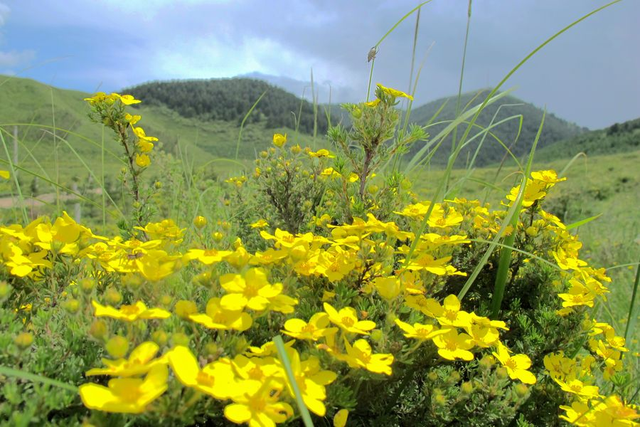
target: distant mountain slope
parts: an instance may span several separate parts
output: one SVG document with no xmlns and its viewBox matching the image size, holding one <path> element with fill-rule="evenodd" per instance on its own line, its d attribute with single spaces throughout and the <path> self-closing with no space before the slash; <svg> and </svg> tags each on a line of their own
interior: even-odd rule
<svg viewBox="0 0 640 427">
<path fill-rule="evenodd" d="M 208 121 L 217 120 L 240 123 L 247 113 L 262 94 L 267 92 L 257 105 L 248 120 L 249 124 L 265 121 L 265 127 L 271 129 L 281 127 L 296 128 L 296 121 L 299 120 L 299 130 L 312 135 L 314 131 L 323 136 L 327 130 L 327 120 L 320 108 L 315 115 L 313 105 L 280 88 L 259 80 L 243 78 L 232 78 L 230 79 L 184 80 L 158 82 L 152 82 L 124 89 L 139 99 L 143 99 L 149 105 L 160 105 L 168 107 L 184 117 Z M 314 121 L 317 115 L 317 127 L 314 128 Z"/>
<path fill-rule="evenodd" d="M 19 152 L 19 165 L 43 176 L 43 170 L 52 178 L 55 174 L 55 162 L 57 157 L 61 179 L 68 181 L 71 177 L 84 178 L 89 173 L 67 144 L 58 139 L 57 156 L 54 150 L 53 124 L 57 128 L 55 133 L 58 138 L 62 137 L 96 174 L 100 173 L 101 161 L 102 127 L 88 119 L 89 107 L 83 99 L 91 95 L 83 92 L 59 89 L 28 79 L 0 76 L 0 129 L 12 155 L 14 124 L 18 124 Z M 240 145 L 237 146 L 239 129 L 237 121 L 205 120 L 183 117 L 166 106 L 152 105 L 142 96 L 143 103 L 135 106 L 143 118 L 139 124 L 147 133 L 160 139 L 159 149 L 177 156 L 185 156 L 199 166 L 214 158 L 235 158 L 237 149 L 239 159 L 254 159 L 258 152 L 270 146 L 273 132 L 288 133 L 292 142 L 296 136 L 292 128 L 282 127 L 266 129 L 264 116 L 261 122 L 245 124 Z M 118 159 L 120 148 L 109 131 L 104 133 L 104 147 L 117 156 L 105 155 L 105 167 L 113 177 L 122 165 Z M 299 133 L 296 140 L 302 145 L 313 145 L 312 136 Z M 6 154 L 0 148 L 0 170 Z M 314 144 L 322 144 L 321 133 Z M 23 174 L 24 179 L 31 179 L 27 174 Z"/>
<path fill-rule="evenodd" d="M 491 131 L 517 156 L 521 156 L 529 151 L 534 140 L 543 115 L 543 110 L 531 104 L 509 95 L 486 107 L 475 123 L 485 128 L 502 120 L 515 115 L 522 115 L 523 119 L 521 132 L 516 144 L 514 145 L 520 124 L 519 119 L 513 119 L 496 127 Z M 547 113 L 541 137 L 537 147 L 541 148 L 561 140 L 585 133 L 587 129 L 561 119 L 557 117 L 552 113 Z M 445 104 L 443 109 L 433 123 L 450 120 L 455 117 L 457 97 L 453 96 L 430 102 L 411 111 L 410 121 L 422 125 L 427 124 L 441 107 Z M 481 166 L 498 162 L 504 157 L 505 150 L 495 139 L 487 136 L 475 164 Z M 474 99 L 478 92 L 465 93 L 461 96 L 460 105 L 460 110 L 471 102 L 469 108 L 480 105 L 488 94 L 490 90 L 484 90 Z M 434 155 L 433 161 L 440 164 L 445 163 L 451 151 L 451 136 Z M 463 151 L 458 159 L 459 165 L 463 166 L 468 157 L 473 155 L 480 137 Z M 429 134 L 434 136 L 448 125 L 448 122 L 429 127 Z M 458 141 L 466 129 L 466 125 L 461 125 L 458 129 Z M 414 154 L 423 145 L 417 145 L 411 148 L 409 155 Z M 469 138 L 478 133 L 482 129 L 476 128 L 469 133 Z"/>
<path fill-rule="evenodd" d="M 536 161 L 549 161 L 560 158 L 572 157 L 581 152 L 590 156 L 597 155 L 610 154 L 640 150 L 640 118 L 622 123 L 617 123 L 605 129 L 591 131 L 568 139 L 565 139 L 545 147 L 536 154 Z"/>
</svg>

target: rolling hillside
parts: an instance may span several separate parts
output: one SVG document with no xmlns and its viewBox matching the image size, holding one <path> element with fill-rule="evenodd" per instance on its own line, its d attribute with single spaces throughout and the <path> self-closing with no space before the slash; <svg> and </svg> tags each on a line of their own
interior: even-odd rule
<svg viewBox="0 0 640 427">
<path fill-rule="evenodd" d="M 519 115 L 523 115 L 522 126 L 519 138 L 514 145 L 520 124 L 519 118 L 515 118 L 497 126 L 491 131 L 517 156 L 521 156 L 529 151 L 534 140 L 543 115 L 543 109 L 509 95 L 490 105 L 480 114 L 476 123 L 484 128 L 509 117 Z M 410 116 L 410 121 L 422 125 L 451 120 L 455 117 L 457 96 L 437 100 L 413 109 Z M 547 113 L 541 137 L 537 147 L 542 148 L 555 142 L 584 133 L 588 130 L 561 119 L 551 113 Z M 476 161 L 476 166 L 482 166 L 501 161 L 505 153 L 505 149 L 494 139 L 488 136 Z M 472 92 L 461 95 L 460 106 L 461 111 L 468 103 L 470 108 L 482 103 L 489 91 L 485 90 L 480 92 Z M 440 164 L 445 163 L 450 153 L 451 136 L 435 154 L 433 161 Z M 460 154 L 458 165 L 463 167 L 468 155 L 473 155 L 479 138 Z M 429 134 L 435 135 L 447 126 L 448 122 L 429 127 Z M 458 141 L 467 127 L 463 125 L 458 128 Z M 482 129 L 476 128 L 469 135 L 469 139 Z M 444 107 L 436 119 L 432 119 L 444 103 Z M 414 153 L 422 146 L 414 146 L 409 155 Z"/>
<path fill-rule="evenodd" d="M 572 157 L 581 152 L 589 156 L 598 155 L 605 155 L 624 152 L 628 152 L 640 149 L 640 118 L 616 124 L 604 129 L 591 131 L 571 138 L 562 140 L 548 146 L 536 153 L 536 157 L 537 161 L 551 161 L 558 158 Z"/>
<path fill-rule="evenodd" d="M 73 177 L 83 179 L 88 175 L 87 168 L 79 161 L 78 156 L 96 173 L 100 171 L 102 138 L 101 127 L 88 119 L 89 108 L 83 99 L 91 94 L 77 91 L 59 89 L 28 79 L 0 77 L 0 128 L 11 152 L 14 127 L 18 130 L 19 148 L 19 165 L 41 175 L 53 177 L 55 160 L 57 156 L 61 181 L 67 181 Z M 191 118 L 185 117 L 163 105 L 155 105 L 142 96 L 143 102 L 137 109 L 143 118 L 140 124 L 148 133 L 160 139 L 159 149 L 173 154 L 177 157 L 185 156 L 199 166 L 215 158 L 235 158 L 240 127 L 237 120 Z M 260 121 L 249 121 L 245 125 L 238 151 L 239 159 L 253 159 L 259 151 L 269 146 L 274 132 L 288 133 L 291 140 L 296 137 L 293 129 L 282 126 L 271 128 L 266 126 L 268 120 L 262 116 Z M 107 152 L 105 158 L 105 168 L 112 171 L 120 169 L 119 148 L 111 133 L 105 132 L 104 145 Z M 297 136 L 299 143 L 314 146 L 322 141 L 302 132 Z M 0 165 L 7 156 L 0 150 Z M 245 115 L 250 106 L 245 111 L 235 110 L 237 114 Z M 54 151 L 54 140 L 59 141 Z"/>
</svg>

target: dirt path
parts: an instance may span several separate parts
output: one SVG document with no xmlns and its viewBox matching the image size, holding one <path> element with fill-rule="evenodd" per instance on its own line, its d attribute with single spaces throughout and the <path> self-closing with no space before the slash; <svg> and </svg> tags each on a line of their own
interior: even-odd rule
<svg viewBox="0 0 640 427">
<path fill-rule="evenodd" d="M 55 204 L 56 200 L 56 193 L 46 193 L 48 194 L 43 194 L 36 197 L 28 197 L 24 199 L 24 206 L 28 208 L 34 208 L 44 206 L 44 205 Z M 20 207 L 20 202 L 18 197 L 0 197 L 0 209 L 8 209 L 16 207 Z M 78 199 L 80 198 L 74 194 L 60 193 L 60 201 L 66 201 Z M 89 191 L 94 194 L 101 194 L 101 189 L 97 188 Z"/>
</svg>

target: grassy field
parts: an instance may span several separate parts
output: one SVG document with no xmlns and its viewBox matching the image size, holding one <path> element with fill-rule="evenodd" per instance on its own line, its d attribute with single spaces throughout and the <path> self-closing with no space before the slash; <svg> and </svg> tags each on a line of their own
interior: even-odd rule
<svg viewBox="0 0 640 427">
<path fill-rule="evenodd" d="M 608 273 L 613 279 L 611 290 L 609 310 L 604 309 L 603 317 L 622 330 L 625 328 L 636 267 L 625 265 L 639 262 L 640 256 L 640 218 L 638 207 L 640 200 L 640 170 L 637 166 L 640 161 L 640 151 L 579 158 L 569 166 L 569 159 L 559 159 L 552 162 L 534 163 L 534 170 L 551 168 L 559 172 L 565 170 L 566 180 L 555 187 L 543 206 L 569 224 L 598 215 L 600 217 L 578 228 L 577 231 L 584 245 L 582 252 L 586 260 L 598 267 L 609 268 Z M 497 167 L 476 169 L 459 190 L 458 196 L 472 198 L 482 195 L 493 206 L 499 203 L 517 179 L 516 168 L 507 166 L 501 170 Z M 428 198 L 434 188 L 429 183 L 437 184 L 443 175 L 442 169 L 422 170 L 414 180 L 417 193 Z M 457 169 L 452 172 L 452 184 L 458 182 L 467 174 L 466 170 Z M 492 183 L 498 188 L 487 191 L 486 182 Z M 633 344 L 637 350 L 640 336 L 637 332 Z M 640 314 L 636 312 L 636 319 Z"/>
</svg>

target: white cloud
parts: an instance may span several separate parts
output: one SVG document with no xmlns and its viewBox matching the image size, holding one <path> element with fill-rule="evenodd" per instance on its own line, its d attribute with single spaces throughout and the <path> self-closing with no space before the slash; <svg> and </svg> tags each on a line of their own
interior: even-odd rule
<svg viewBox="0 0 640 427">
<path fill-rule="evenodd" d="M 9 7 L 5 4 L 1 2 L 0 3 L 0 26 L 3 26 L 6 22 L 8 15 L 9 17 L 10 11 Z"/>
<path fill-rule="evenodd" d="M 31 51 L 21 51 L 23 52 L 12 51 L 6 52 L 0 51 L 0 67 L 3 67 L 11 69 L 12 68 L 28 65 L 35 57 L 35 52 Z"/>
</svg>

